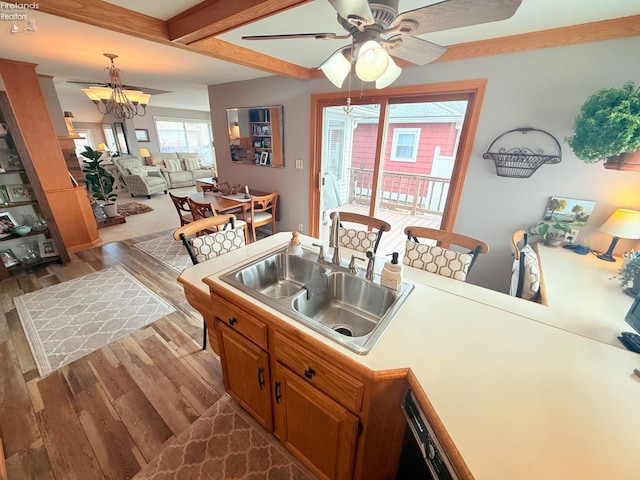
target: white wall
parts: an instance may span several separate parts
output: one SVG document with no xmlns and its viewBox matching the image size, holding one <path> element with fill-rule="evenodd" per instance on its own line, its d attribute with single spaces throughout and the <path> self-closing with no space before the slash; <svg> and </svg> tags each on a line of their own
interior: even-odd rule
<svg viewBox="0 0 640 480">
<path fill-rule="evenodd" d="M 482 239 L 490 245 L 490 253 L 479 258 L 469 278 L 471 282 L 502 291 L 508 288 L 511 260 L 509 242 L 512 231 L 541 221 L 549 196 L 558 196 L 596 201 L 596 208 L 580 236 L 588 240 L 593 248 L 605 250 L 611 239 L 596 230 L 617 207 L 640 209 L 640 173 L 605 170 L 601 164 L 587 165 L 575 157 L 564 139 L 571 134 L 571 126 L 580 106 L 590 94 L 602 87 L 620 87 L 628 80 L 640 81 L 640 66 L 634 61 L 640 48 L 640 37 L 624 39 L 547 49 L 406 68 L 394 86 L 409 85 L 487 77 L 488 83 L 457 220 L 455 231 Z M 261 190 L 278 189 L 282 197 L 280 230 L 293 230 L 299 221 L 304 223 L 306 231 L 309 221 L 308 201 L 296 201 L 309 198 L 310 110 L 310 94 L 336 90 L 326 79 L 305 82 L 275 77 L 270 78 L 212 86 L 209 90 L 217 159 L 221 177 L 232 182 L 247 183 Z M 224 108 L 268 105 L 284 105 L 285 169 L 272 169 L 230 163 Z M 543 166 L 528 179 L 497 177 L 493 161 L 481 158 L 493 138 L 504 131 L 523 126 L 532 126 L 550 132 L 562 145 L 563 160 L 560 164 Z M 640 242 L 621 240 L 615 253 L 640 246 Z M 295 170 L 293 161 L 298 158 L 304 159 L 305 170 Z"/>
</svg>

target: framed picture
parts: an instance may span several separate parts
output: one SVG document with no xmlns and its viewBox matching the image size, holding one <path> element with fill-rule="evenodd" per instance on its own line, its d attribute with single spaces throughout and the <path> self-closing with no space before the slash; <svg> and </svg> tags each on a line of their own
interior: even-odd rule
<svg viewBox="0 0 640 480">
<path fill-rule="evenodd" d="M 10 201 L 9 200 L 7 189 L 5 185 L 0 185 L 0 205 L 8 205 Z"/>
<path fill-rule="evenodd" d="M 41 257 L 48 257 L 57 256 L 58 254 L 54 241 L 51 239 L 40 239 L 38 243 L 39 245 L 39 252 Z"/>
<path fill-rule="evenodd" d="M 3 263 L 6 268 L 9 268 L 19 264 L 20 263 L 16 256 L 11 249 L 8 249 L 0 251 L 0 256 L 2 259 Z"/>
<path fill-rule="evenodd" d="M 150 142 L 148 129 L 135 129 L 136 140 L 139 142 Z"/>
<path fill-rule="evenodd" d="M 19 224 L 12 216 L 9 212 L 0 212 L 0 238 L 6 237 L 12 235 L 12 229 Z"/>
<path fill-rule="evenodd" d="M 261 151 L 259 164 L 262 165 L 267 165 L 269 153 L 267 152 L 262 152 Z"/>
<path fill-rule="evenodd" d="M 113 129 L 115 134 L 115 138 L 118 150 L 121 154 L 130 154 L 126 136 L 124 130 L 124 124 L 120 122 L 113 123 Z"/>
<path fill-rule="evenodd" d="M 33 189 L 31 185 L 25 184 L 15 184 L 13 185 L 6 185 L 8 196 L 10 201 L 15 203 L 24 202 L 34 201 L 35 197 Z"/>
<path fill-rule="evenodd" d="M 22 170 L 23 168 L 19 155 L 15 151 L 8 149 L 4 150 L 0 150 L 0 168 L 6 171 L 17 170 Z"/>
<path fill-rule="evenodd" d="M 256 148 L 261 148 L 262 146 L 262 142 L 259 140 L 254 140 L 253 143 L 253 147 Z"/>
<path fill-rule="evenodd" d="M 551 197 L 547 205 L 544 218 L 545 221 L 554 221 L 572 226 L 580 227 L 586 224 L 595 206 L 595 202 L 586 200 L 580 200 L 561 197 Z"/>
</svg>

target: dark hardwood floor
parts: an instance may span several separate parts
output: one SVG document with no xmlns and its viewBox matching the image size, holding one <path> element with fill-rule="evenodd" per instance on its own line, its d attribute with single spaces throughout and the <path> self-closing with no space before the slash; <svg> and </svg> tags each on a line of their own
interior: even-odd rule
<svg viewBox="0 0 640 480">
<path fill-rule="evenodd" d="M 213 350 L 201 350 L 202 318 L 186 301 L 176 273 L 133 247 L 133 243 L 161 235 L 153 234 L 131 240 L 112 243 L 71 255 L 72 261 L 65 265 L 53 264 L 0 282 L 0 431 L 9 479 L 129 479 L 158 454 L 165 444 L 188 427 L 224 393 L 219 361 Z M 13 303 L 15 296 L 87 274 L 112 265 L 121 265 L 140 281 L 176 308 L 175 312 L 42 378 L 39 375 Z"/>
</svg>

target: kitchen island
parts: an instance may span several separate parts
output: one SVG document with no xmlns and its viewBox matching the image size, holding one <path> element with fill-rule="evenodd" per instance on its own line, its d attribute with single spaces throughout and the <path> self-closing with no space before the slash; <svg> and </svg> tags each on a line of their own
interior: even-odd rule
<svg viewBox="0 0 640 480">
<path fill-rule="evenodd" d="M 415 391 L 452 460 L 460 478 L 489 479 L 563 479 L 638 478 L 636 460 L 640 435 L 640 379 L 633 374 L 633 369 L 640 366 L 640 356 L 553 326 L 552 309 L 483 288 L 405 267 L 404 280 L 413 283 L 415 288 L 370 353 L 358 355 L 267 306 L 249 298 L 220 279 L 220 275 L 269 251 L 284 247 L 290 239 L 290 233 L 280 233 L 213 260 L 187 268 L 179 277 L 189 302 L 201 311 L 213 307 L 207 300 L 217 296 L 242 305 L 256 317 L 263 316 L 269 323 L 265 340 L 273 341 L 272 328 L 283 330 L 288 336 L 311 346 L 327 360 L 348 366 L 355 372 L 371 372 L 372 377 L 403 377 Z M 375 426 L 375 417 L 391 415 L 387 410 L 375 411 L 378 405 L 389 405 L 375 398 L 385 389 L 375 389 L 373 396 L 363 402 L 370 411 L 363 427 L 370 434 L 366 441 L 360 441 L 354 467 L 357 476 L 366 470 L 366 459 L 373 459 L 368 445 L 375 444 L 372 434 L 389 426 Z M 303 247 L 312 250 L 315 239 L 300 235 Z M 399 447 L 387 445 L 390 455 L 396 455 Z M 206 312 L 208 326 L 212 321 L 212 312 Z M 382 268 L 383 259 L 378 259 L 376 271 Z M 350 252 L 343 250 L 342 255 L 346 260 Z M 397 439 L 397 431 L 388 438 Z"/>
</svg>

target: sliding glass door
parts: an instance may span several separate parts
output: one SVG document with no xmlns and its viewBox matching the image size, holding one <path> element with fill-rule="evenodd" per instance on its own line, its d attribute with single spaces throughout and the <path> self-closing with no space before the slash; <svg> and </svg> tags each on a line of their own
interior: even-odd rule
<svg viewBox="0 0 640 480">
<path fill-rule="evenodd" d="M 465 121 L 471 118 L 469 107 L 472 98 L 469 94 L 439 95 L 376 96 L 376 102 L 352 102 L 353 108 L 349 109 L 334 100 L 318 103 L 319 130 L 318 197 L 316 220 L 317 236 L 323 240 L 329 241 L 329 212 L 336 210 L 353 212 L 375 217 L 392 224 L 392 231 L 384 234 L 378 250 L 379 256 L 404 251 L 404 227 L 418 225 L 439 229 L 450 229 L 453 224 L 466 168 L 465 159 L 458 154 L 465 127 Z"/>
</svg>

